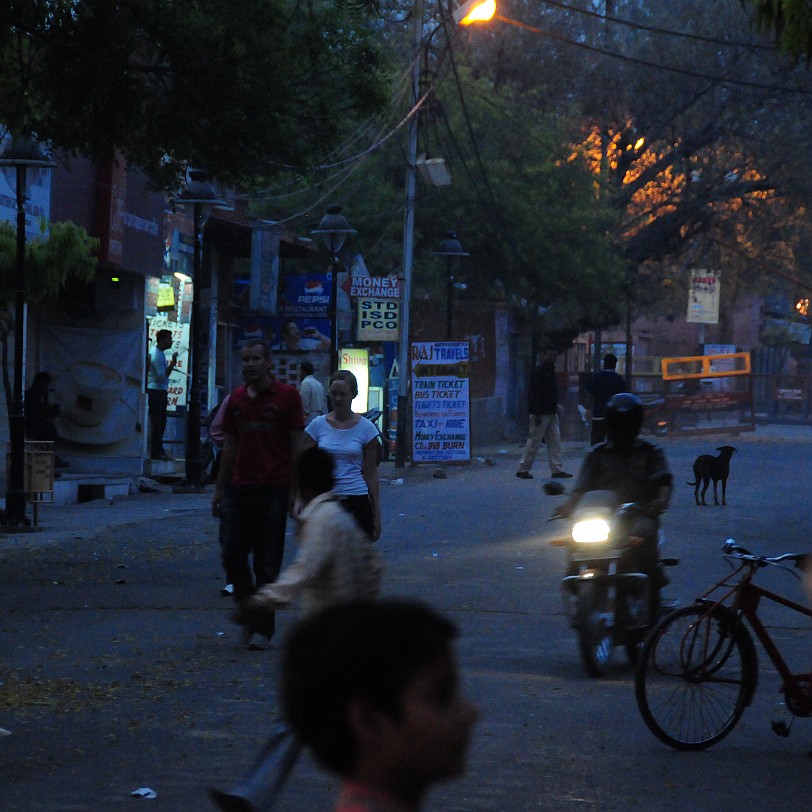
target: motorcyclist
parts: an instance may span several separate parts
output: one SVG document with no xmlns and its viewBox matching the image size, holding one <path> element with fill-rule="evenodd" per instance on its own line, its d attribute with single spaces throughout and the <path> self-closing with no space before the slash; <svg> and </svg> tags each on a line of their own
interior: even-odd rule
<svg viewBox="0 0 812 812">
<path fill-rule="evenodd" d="M 586 455 L 570 497 L 554 511 L 553 516 L 569 517 L 584 493 L 596 490 L 607 490 L 616 492 L 620 503 L 634 502 L 642 507 L 642 512 L 635 515 L 629 530 L 628 540 L 629 548 L 621 559 L 622 570 L 642 572 L 649 576 L 651 585 L 652 611 L 659 605 L 659 590 L 669 582 L 659 562 L 658 543 L 659 515 L 667 509 L 673 488 L 668 465 L 661 447 L 637 437 L 644 419 L 644 407 L 636 395 L 626 392 L 614 395 L 607 403 L 605 415 L 606 441 L 595 446 Z"/>
</svg>

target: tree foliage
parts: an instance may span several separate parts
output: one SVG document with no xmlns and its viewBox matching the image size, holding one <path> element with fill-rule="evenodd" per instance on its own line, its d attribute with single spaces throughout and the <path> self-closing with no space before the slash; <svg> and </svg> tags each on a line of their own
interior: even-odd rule
<svg viewBox="0 0 812 812">
<path fill-rule="evenodd" d="M 47 238 L 26 241 L 25 270 L 26 298 L 29 303 L 36 304 L 58 293 L 70 277 L 82 282 L 89 282 L 93 280 L 97 264 L 94 254 L 98 247 L 98 241 L 88 235 L 84 228 L 70 222 L 51 224 Z M 0 303 L 8 305 L 13 302 L 16 285 L 16 231 L 12 225 L 0 222 Z"/>
<path fill-rule="evenodd" d="M 541 103 L 561 120 L 579 121 L 580 131 L 572 132 L 572 141 L 600 182 L 601 198 L 616 211 L 614 239 L 628 270 L 634 300 L 655 312 L 672 314 L 676 295 L 684 304 L 690 266 L 722 268 L 725 291 L 763 289 L 766 269 L 795 272 L 804 267 L 805 217 L 798 216 L 808 197 L 810 116 L 808 98 L 812 90 L 810 73 L 795 67 L 751 27 L 737 4 L 716 4 L 712 16 L 701 0 L 673 0 L 667 4 L 618 0 L 596 11 L 593 3 L 522 3 L 522 19 L 544 35 L 494 27 L 479 44 L 478 70 L 510 88 L 544 87 Z"/>
<path fill-rule="evenodd" d="M 108 158 L 116 149 L 169 189 L 175 187 L 179 169 L 187 164 L 205 167 L 224 181 L 238 181 L 273 172 L 278 165 L 302 165 L 339 137 L 347 119 L 376 110 L 383 101 L 382 54 L 367 25 L 366 15 L 376 4 L 371 0 L 315 0 L 305 3 L 290 0 L 122 0 L 7 0 L 0 10 L 0 121 L 14 133 L 33 134 L 64 149 Z"/>
<path fill-rule="evenodd" d="M 806 56 L 807 63 L 812 57 L 812 8 L 807 0 L 741 0 L 743 6 L 752 8 L 756 24 L 762 30 L 772 32 L 783 51 L 795 58 Z"/>
</svg>

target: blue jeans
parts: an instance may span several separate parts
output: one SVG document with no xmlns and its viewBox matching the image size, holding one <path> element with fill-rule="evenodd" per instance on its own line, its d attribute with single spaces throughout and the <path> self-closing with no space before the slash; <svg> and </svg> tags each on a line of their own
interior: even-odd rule
<svg viewBox="0 0 812 812">
<path fill-rule="evenodd" d="M 227 511 L 222 519 L 224 526 L 220 539 L 222 544 L 222 557 L 228 583 L 234 584 L 234 600 L 239 601 L 251 594 L 256 589 L 275 580 L 280 573 L 284 552 L 284 543 L 288 509 L 289 488 L 283 485 L 254 486 L 250 485 L 230 485 L 226 491 Z M 272 615 L 268 628 L 254 630 L 272 637 L 274 624 Z M 252 560 L 249 567 L 249 555 Z"/>
</svg>

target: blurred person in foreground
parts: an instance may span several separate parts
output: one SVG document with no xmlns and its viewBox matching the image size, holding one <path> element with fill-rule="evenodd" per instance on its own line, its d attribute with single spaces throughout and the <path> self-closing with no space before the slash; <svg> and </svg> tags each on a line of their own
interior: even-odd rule
<svg viewBox="0 0 812 812">
<path fill-rule="evenodd" d="M 342 784 L 334 812 L 418 812 L 429 789 L 436 783 L 461 775 L 465 771 L 467 753 L 478 710 L 462 693 L 453 643 L 458 631 L 451 622 L 423 604 L 386 599 L 378 602 L 360 601 L 338 604 L 306 617 L 289 636 L 282 655 L 281 696 L 285 716 L 294 733 L 324 767 L 339 776 Z"/>
</svg>

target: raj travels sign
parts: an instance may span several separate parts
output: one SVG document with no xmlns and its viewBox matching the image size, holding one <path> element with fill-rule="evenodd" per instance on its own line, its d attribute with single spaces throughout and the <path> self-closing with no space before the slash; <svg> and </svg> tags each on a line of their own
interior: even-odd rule
<svg viewBox="0 0 812 812">
<path fill-rule="evenodd" d="M 470 440 L 470 348 L 468 342 L 449 341 L 445 342 L 419 342 L 411 344 L 411 380 L 413 407 L 412 437 L 413 441 L 412 458 L 414 462 L 469 462 L 471 457 Z"/>
</svg>

